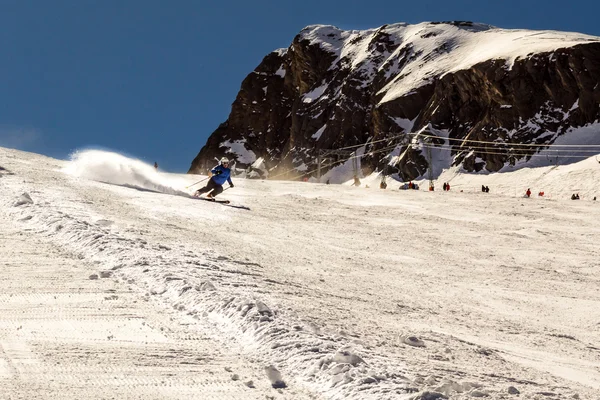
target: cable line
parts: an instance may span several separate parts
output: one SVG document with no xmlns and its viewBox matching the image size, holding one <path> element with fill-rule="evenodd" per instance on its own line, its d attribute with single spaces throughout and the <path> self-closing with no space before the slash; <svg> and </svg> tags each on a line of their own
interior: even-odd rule
<svg viewBox="0 0 600 400">
<path fill-rule="evenodd" d="M 411 146 L 419 146 L 425 150 L 435 149 L 459 153 L 467 151 L 474 151 L 478 154 L 501 155 L 520 158 L 527 157 L 578 158 L 589 158 L 582 155 L 567 155 L 557 154 L 561 152 L 567 153 L 577 149 L 576 153 L 600 153 L 600 144 L 563 144 L 519 143 L 463 139 L 432 135 L 421 132 L 404 132 L 373 141 L 369 139 L 366 143 L 329 149 L 318 149 L 328 152 L 333 152 L 359 148 L 383 142 L 388 142 L 398 138 L 403 138 L 413 136 L 413 140 L 421 138 L 431 140 L 436 139 L 448 141 L 448 145 L 443 144 L 439 146 L 427 144 L 423 141 L 416 143 L 396 143 L 380 149 L 358 155 L 354 154 L 342 162 L 346 162 L 361 157 L 370 156 L 402 146 L 407 146 L 400 158 L 404 157 Z M 327 164 L 320 164 L 320 168 L 315 169 L 304 172 L 304 175 L 316 173 L 321 168 L 326 168 L 335 165 L 339 161 L 335 161 Z M 543 148 L 555 154 L 538 154 L 531 148 Z M 271 177 L 275 178 L 298 170 L 294 169 L 289 169 Z M 493 152 L 485 146 L 472 146 L 468 143 L 488 145 L 495 147 Z M 526 148 L 530 148 L 533 153 L 528 153 Z M 452 145 L 451 141 L 458 142 Z M 517 147 L 516 152 L 512 147 Z M 296 176 L 293 180 L 300 178 Z M 507 150 L 502 152 L 502 148 Z M 459 148 L 452 147 L 459 146 Z"/>
</svg>

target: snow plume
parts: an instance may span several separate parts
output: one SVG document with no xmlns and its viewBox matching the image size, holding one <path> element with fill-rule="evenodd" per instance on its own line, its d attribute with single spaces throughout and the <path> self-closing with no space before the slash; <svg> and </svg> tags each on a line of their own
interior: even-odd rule
<svg viewBox="0 0 600 400">
<path fill-rule="evenodd" d="M 72 153 L 70 163 L 64 168 L 64 172 L 74 176 L 80 177 L 105 183 L 129 187 L 138 189 L 183 196 L 189 196 L 186 192 L 176 189 L 185 185 L 184 181 L 176 180 L 157 172 L 153 166 L 136 159 L 129 158 L 118 153 L 96 150 L 86 150 Z"/>
</svg>

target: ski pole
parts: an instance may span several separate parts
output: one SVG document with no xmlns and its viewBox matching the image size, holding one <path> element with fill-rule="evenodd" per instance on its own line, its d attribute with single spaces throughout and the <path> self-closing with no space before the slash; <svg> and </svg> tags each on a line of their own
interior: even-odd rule
<svg viewBox="0 0 600 400">
<path fill-rule="evenodd" d="M 210 178 L 211 177 L 206 177 L 208 178 L 205 178 L 190 185 L 185 187 L 187 189 L 193 186 L 206 180 Z"/>
</svg>

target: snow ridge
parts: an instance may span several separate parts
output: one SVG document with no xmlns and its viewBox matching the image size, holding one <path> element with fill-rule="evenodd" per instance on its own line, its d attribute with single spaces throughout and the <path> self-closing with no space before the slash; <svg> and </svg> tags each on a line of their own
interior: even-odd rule
<svg viewBox="0 0 600 400">
<path fill-rule="evenodd" d="M 361 70 L 366 81 L 372 82 L 376 73 L 383 72 L 388 78 L 393 77 L 378 93 L 383 95 L 379 105 L 410 94 L 413 90 L 426 84 L 432 79 L 442 77 L 446 74 L 469 68 L 476 64 L 489 60 L 501 59 L 505 61 L 507 69 L 511 69 L 515 61 L 532 53 L 548 52 L 589 42 L 600 42 L 599 37 L 576 33 L 553 31 L 537 31 L 521 29 L 501 29 L 489 25 L 467 22 L 424 22 L 414 25 L 402 23 L 385 25 L 376 29 L 344 31 L 332 26 L 320 25 L 308 26 L 301 31 L 300 37 L 336 56 L 330 69 L 338 67 L 342 60 L 350 60 L 349 64 L 342 65 L 354 71 Z M 378 35 L 387 35 L 395 50 L 391 52 L 382 52 L 375 48 L 370 48 L 369 43 Z"/>
</svg>

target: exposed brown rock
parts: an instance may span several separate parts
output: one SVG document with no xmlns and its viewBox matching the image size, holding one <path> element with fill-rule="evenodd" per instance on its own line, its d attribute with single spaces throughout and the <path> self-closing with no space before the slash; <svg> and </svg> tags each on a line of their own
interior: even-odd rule
<svg viewBox="0 0 600 400">
<path fill-rule="evenodd" d="M 270 53 L 243 82 L 228 119 L 213 133 L 192 163 L 189 172 L 203 172 L 214 164 L 213 159 L 226 155 L 236 160 L 238 168 L 248 166 L 254 160 L 235 150 L 231 143 L 240 143 L 256 157 L 263 157 L 272 177 L 283 179 L 315 174 L 319 149 L 334 149 L 368 143 L 365 151 L 374 153 L 361 158 L 363 173 L 384 169 L 394 144 L 405 154 L 393 168 L 387 168 L 386 173 L 397 172 L 404 181 L 426 175 L 428 166 L 426 148 L 416 142 L 409 145 L 414 136 L 402 133 L 417 132 L 438 136 L 443 130 L 452 140 L 434 139 L 430 145 L 452 147 L 453 165 L 461 165 L 467 171 L 485 170 L 493 172 L 536 153 L 540 147 L 520 147 L 510 150 L 512 144 L 550 144 L 570 128 L 584 126 L 600 120 L 600 42 L 592 40 L 553 51 L 531 54 L 516 60 L 510 69 L 503 59 L 488 60 L 456 72 L 431 76 L 405 95 L 382 103 L 385 87 L 394 79 L 410 79 L 402 74 L 403 67 L 419 58 L 423 63 L 452 51 L 452 43 L 443 43 L 429 54 L 392 36 L 385 26 L 371 31 L 349 32 L 328 26 L 319 42 L 311 42 L 304 34 L 308 27 L 296 37 L 288 49 Z M 354 44 L 369 53 L 363 60 L 346 56 L 339 59 L 331 47 Z M 434 40 L 444 25 L 432 23 L 422 30 L 421 38 Z M 469 30 L 469 22 L 450 24 Z M 326 127 L 318 139 L 313 137 L 325 124 Z M 471 141 L 497 142 L 493 144 L 477 144 Z"/>
</svg>

